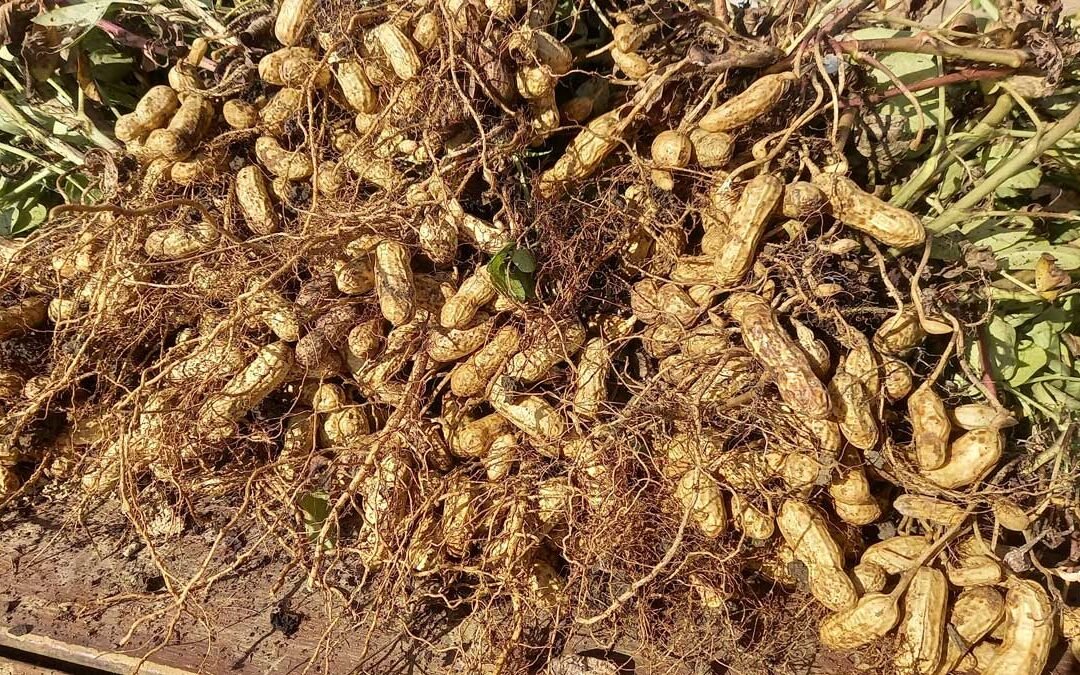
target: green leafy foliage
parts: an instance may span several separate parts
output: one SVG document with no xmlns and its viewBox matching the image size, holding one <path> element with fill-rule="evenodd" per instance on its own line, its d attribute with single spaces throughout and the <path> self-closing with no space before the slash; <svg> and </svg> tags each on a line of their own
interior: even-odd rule
<svg viewBox="0 0 1080 675">
<path fill-rule="evenodd" d="M 509 244 L 494 255 L 488 267 L 493 283 L 500 292 L 520 302 L 524 302 L 535 298 L 535 279 L 534 275 L 537 263 L 533 254 L 527 249 L 518 247 L 514 244 Z"/>
<path fill-rule="evenodd" d="M 919 105 L 918 111 L 904 95 L 896 95 L 881 103 L 877 108 L 883 119 L 904 118 L 911 133 L 919 129 L 919 114 L 924 115 L 924 124 L 928 129 L 949 119 L 949 109 L 938 110 L 936 88 L 914 92 Z M 903 83 L 910 84 L 939 75 L 935 57 L 931 55 L 900 52 L 878 54 L 878 61 L 887 68 Z M 861 40 L 903 37 L 910 37 L 912 32 L 878 27 L 869 27 L 853 31 L 850 37 Z M 869 68 L 871 78 L 880 90 L 893 88 L 896 84 L 886 73 L 876 68 Z"/>
<path fill-rule="evenodd" d="M 318 543 L 320 533 L 329 515 L 329 494 L 324 490 L 316 490 L 303 495 L 299 501 L 299 506 L 303 514 L 305 532 L 312 543 Z M 334 550 L 336 534 L 331 530 L 329 537 L 322 540 L 321 545 L 325 551 Z"/>
</svg>

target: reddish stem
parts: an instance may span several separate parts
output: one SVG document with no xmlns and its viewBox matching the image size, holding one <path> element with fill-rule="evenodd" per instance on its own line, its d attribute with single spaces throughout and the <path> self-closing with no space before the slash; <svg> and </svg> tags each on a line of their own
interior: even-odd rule
<svg viewBox="0 0 1080 675">
<path fill-rule="evenodd" d="M 95 25 L 112 38 L 117 43 L 128 47 L 165 56 L 169 55 L 168 50 L 164 47 L 130 31 L 120 25 L 108 20 L 101 19 Z M 218 65 L 215 61 L 205 58 L 200 61 L 199 67 L 205 70 L 214 71 Z"/>
<path fill-rule="evenodd" d="M 995 80 L 1007 77 L 1014 73 L 1014 69 L 988 69 L 966 68 L 948 74 L 926 79 L 906 86 L 909 91 L 916 91 L 958 83 L 985 80 Z M 874 95 L 866 97 L 854 96 L 841 103 L 842 107 L 857 107 L 876 104 L 902 93 L 901 89 L 894 87 Z"/>
</svg>

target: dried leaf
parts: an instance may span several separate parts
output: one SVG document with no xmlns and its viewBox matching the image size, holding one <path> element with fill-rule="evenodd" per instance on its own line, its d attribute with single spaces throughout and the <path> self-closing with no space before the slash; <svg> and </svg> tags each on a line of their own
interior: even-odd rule
<svg viewBox="0 0 1080 675">
<path fill-rule="evenodd" d="M 91 64 L 87 55 L 83 50 L 79 49 L 76 53 L 76 75 L 79 86 L 86 98 L 102 104 L 102 96 L 96 82 L 91 73 Z"/>
<path fill-rule="evenodd" d="M 34 15 L 35 3 L 31 0 L 3 0 L 0 4 L 0 45 L 18 44 L 22 42 L 26 29 Z"/>
</svg>

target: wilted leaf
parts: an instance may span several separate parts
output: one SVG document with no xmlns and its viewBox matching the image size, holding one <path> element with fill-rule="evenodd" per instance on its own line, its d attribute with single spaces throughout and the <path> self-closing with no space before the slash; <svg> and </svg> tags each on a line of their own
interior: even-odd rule
<svg viewBox="0 0 1080 675">
<path fill-rule="evenodd" d="M 98 103 L 102 102 L 101 93 L 94 78 L 91 73 L 91 65 L 89 59 L 86 54 L 82 49 L 77 49 L 76 62 L 76 75 L 78 84 L 84 95 L 89 99 Z"/>
<path fill-rule="evenodd" d="M 1056 263 L 1056 257 L 1044 252 L 1040 257 L 1035 266 L 1035 287 L 1041 293 L 1045 293 L 1059 290 L 1070 285 L 1071 281 L 1069 274 L 1060 268 Z"/>
<path fill-rule="evenodd" d="M 61 63 L 61 58 L 59 53 L 61 37 L 58 28 L 52 27 L 33 26 L 23 42 L 20 53 L 27 72 L 34 81 L 43 82 L 51 78 Z"/>
<path fill-rule="evenodd" d="M 3 0 L 0 4 L 0 45 L 17 44 L 21 43 L 27 27 L 34 15 L 36 6 L 35 0 Z"/>
</svg>

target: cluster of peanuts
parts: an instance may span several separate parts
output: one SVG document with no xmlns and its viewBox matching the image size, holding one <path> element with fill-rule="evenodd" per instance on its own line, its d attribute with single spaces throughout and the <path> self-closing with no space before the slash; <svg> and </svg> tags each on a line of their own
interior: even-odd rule
<svg viewBox="0 0 1080 675">
<path fill-rule="evenodd" d="M 639 343 L 660 391 L 696 411 L 718 410 L 767 396 L 797 437 L 766 447 L 684 420 L 654 429 L 643 451 L 658 468 L 672 510 L 686 515 L 696 538 L 720 542 L 731 532 L 774 550 L 752 570 L 793 588 L 792 563 L 802 563 L 810 595 L 831 612 L 819 629 L 823 646 L 848 651 L 895 634 L 895 668 L 909 674 L 1041 673 L 1058 630 L 1046 589 L 1007 570 L 998 551 L 978 537 L 953 540 L 972 515 L 956 491 L 976 489 L 997 467 L 1005 450 L 1006 411 L 977 402 L 947 409 L 931 377 L 918 384 L 909 361 L 928 336 L 923 309 L 908 303 L 866 334 L 844 323 L 833 337 L 845 350 L 838 357 L 813 329 L 785 311 L 784 290 L 754 269 L 774 228 L 802 234 L 828 218 L 851 237 L 821 244 L 830 256 L 860 252 L 862 235 L 901 252 L 926 242 L 920 218 L 869 193 L 833 167 L 799 179 L 765 168 L 749 172 L 731 166 L 747 128 L 776 109 L 798 77 L 792 72 L 765 75 L 694 119 L 652 137 L 644 176 L 622 190 L 626 209 L 642 223 L 621 252 L 623 270 L 636 270 L 625 309 L 601 315 L 551 317 L 503 294 L 487 265 L 460 261 L 463 246 L 488 259 L 520 235 L 506 221 L 469 214 L 437 169 L 442 154 L 467 142 L 448 133 L 412 133 L 393 124 L 424 103 L 418 81 L 430 54 L 481 16 L 505 27 L 508 76 L 489 78 L 522 104 L 536 146 L 570 123 L 584 125 L 534 182 L 538 198 L 559 199 L 586 182 L 632 141 L 638 97 L 622 105 L 603 78 L 591 78 L 558 103 L 555 88 L 576 65 L 576 53 L 545 30 L 555 2 L 451 1 L 441 10 L 408 11 L 360 27 L 356 50 L 345 53 L 313 28 L 314 0 L 282 0 L 274 28 L 280 46 L 258 62 L 259 98 L 218 101 L 206 94 L 194 68 L 200 49 L 116 123 L 116 135 L 143 167 L 143 187 L 181 190 L 224 177 L 246 230 L 225 228 L 214 203 L 201 205 L 198 221 L 150 229 L 142 240 L 142 259 L 104 268 L 104 241 L 79 233 L 51 262 L 65 293 L 37 293 L 0 309 L 0 341 L 46 330 L 90 332 L 103 319 L 137 321 L 136 304 L 168 289 L 162 269 L 230 311 L 196 318 L 177 331 L 149 369 L 137 411 L 118 437 L 108 424 L 83 419 L 62 434 L 47 474 L 64 477 L 80 457 L 93 457 L 80 482 L 94 495 L 115 489 L 126 470 L 168 481 L 261 425 L 266 402 L 286 397 L 292 404 L 278 421 L 270 490 L 286 503 L 314 469 L 313 455 L 333 460 L 336 473 L 329 481 L 331 520 L 357 508 L 356 550 L 373 570 L 399 559 L 418 575 L 466 559 L 523 581 L 526 594 L 548 607 L 566 603 L 567 559 L 560 550 L 579 513 L 605 514 L 628 490 L 613 448 L 624 442 L 613 420 L 651 390 L 626 402 L 610 395 L 620 349 Z M 319 197 L 333 200 L 355 184 L 392 196 L 416 213 L 414 238 L 355 231 L 330 256 L 326 275 L 303 280 L 296 291 L 263 274 L 245 278 L 215 265 L 212 252 L 238 238 L 269 242 L 296 229 L 285 207 L 304 183 Z M 614 26 L 610 60 L 648 99 L 666 71 L 647 46 L 657 26 L 625 20 Z M 689 197 L 700 209 L 701 240 L 670 242 L 657 232 L 658 197 L 679 193 L 686 168 L 711 175 L 704 194 Z M 842 539 L 836 524 L 860 528 L 892 517 L 872 488 L 871 452 L 906 490 L 891 503 L 906 532 L 866 547 Z M 334 128 L 326 156 L 294 140 L 315 99 L 354 119 L 351 128 Z M 49 386 L 14 370 L 0 370 L 0 402 L 38 402 Z M 697 568 L 688 579 L 703 607 L 716 611 L 737 600 Z M 528 493 L 492 497 L 527 462 L 545 467 Z M 0 446 L 0 496 L 19 490 L 18 450 Z M 990 502 L 998 525 L 1024 532 L 1029 516 L 1004 497 Z M 885 412 L 910 426 L 911 442 L 895 448 Z M 31 243 L 0 247 L 0 261 L 15 268 Z M 1061 629 L 1080 638 L 1080 617 L 1061 610 Z M 251 140 L 251 162 L 235 161 L 235 140 Z M 768 149 L 755 144 L 752 154 L 759 167 Z M 781 484 L 778 501 L 760 487 Z M 218 144 L 215 129 L 235 139 Z"/>
</svg>

